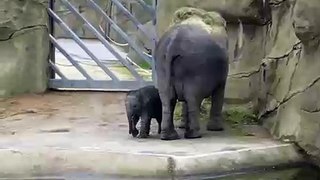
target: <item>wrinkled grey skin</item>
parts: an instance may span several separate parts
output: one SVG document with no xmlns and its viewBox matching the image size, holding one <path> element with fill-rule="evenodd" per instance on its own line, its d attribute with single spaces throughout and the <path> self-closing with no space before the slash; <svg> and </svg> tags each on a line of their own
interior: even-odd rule
<svg viewBox="0 0 320 180">
<path fill-rule="evenodd" d="M 138 138 L 147 138 L 150 132 L 151 119 L 154 118 L 158 121 L 158 133 L 160 134 L 161 129 L 162 111 L 162 106 L 161 101 L 158 90 L 153 86 L 147 86 L 142 88 L 128 92 L 125 102 L 126 110 L 129 126 L 129 134 L 133 134 L 131 135 L 135 138 L 138 134 Z M 136 126 L 141 116 L 141 123 L 140 134 L 139 132 L 136 127 Z"/>
<path fill-rule="evenodd" d="M 185 122 L 185 138 L 201 138 L 199 120 L 200 110 L 200 106 L 203 99 L 212 96 L 212 103 L 210 117 L 207 126 L 207 130 L 214 131 L 219 131 L 223 130 L 222 115 L 221 115 L 223 103 L 225 87 L 228 71 L 228 56 L 226 50 L 217 44 L 212 36 L 205 30 L 198 26 L 190 24 L 180 24 L 171 27 L 160 39 L 155 50 L 155 68 L 157 76 L 158 87 L 163 109 L 161 131 L 161 140 L 174 140 L 180 138 L 174 128 L 173 119 L 173 114 L 177 100 L 183 101 L 183 122 Z"/>
</svg>

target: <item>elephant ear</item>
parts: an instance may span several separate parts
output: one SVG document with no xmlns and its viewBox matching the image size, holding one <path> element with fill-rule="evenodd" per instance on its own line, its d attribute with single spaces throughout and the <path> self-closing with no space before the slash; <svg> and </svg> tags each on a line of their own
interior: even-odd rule
<svg viewBox="0 0 320 180">
<path fill-rule="evenodd" d="M 151 104 L 152 100 L 152 96 L 150 94 L 146 93 L 144 93 L 140 92 L 139 100 L 140 104 L 141 102 L 142 108 L 146 108 L 147 107 Z"/>
</svg>

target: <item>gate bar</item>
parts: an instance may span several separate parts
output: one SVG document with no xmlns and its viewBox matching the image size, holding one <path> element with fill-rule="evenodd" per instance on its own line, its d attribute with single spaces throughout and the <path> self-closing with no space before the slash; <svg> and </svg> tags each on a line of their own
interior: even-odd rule
<svg viewBox="0 0 320 180">
<path fill-rule="evenodd" d="M 140 57 L 146 61 L 150 65 L 152 65 L 152 59 L 148 56 L 147 56 L 141 52 L 143 51 L 127 36 L 127 35 L 110 17 L 92 0 L 87 0 L 92 8 L 99 12 L 103 17 L 103 18 L 111 24 L 112 24 L 111 28 L 112 27 L 121 35 L 123 39 L 125 39 L 132 48 L 138 53 Z"/>
<path fill-rule="evenodd" d="M 61 87 L 65 88 L 66 89 L 79 89 L 84 90 L 88 89 L 93 90 L 104 90 L 108 91 L 112 90 L 113 91 L 129 91 L 132 89 L 136 89 L 140 87 L 142 87 L 146 85 L 153 85 L 153 81 L 146 81 L 142 83 L 141 81 L 120 81 L 120 82 L 116 84 L 112 81 L 100 80 L 91 81 L 83 80 L 66 80 L 50 79 L 51 88 L 57 88 L 61 89 Z"/>
<path fill-rule="evenodd" d="M 49 57 L 52 63 L 53 62 L 54 64 L 55 60 L 55 48 L 53 44 L 51 42 L 50 44 L 50 53 Z M 54 24 L 54 20 L 51 18 L 49 18 L 49 34 L 50 34 L 54 35 L 55 33 Z M 49 77 L 51 78 L 55 78 L 55 74 L 54 69 L 51 68 L 53 67 L 49 68 Z M 50 0 L 49 4 L 49 8 L 54 10 L 54 6 L 55 0 Z"/>
<path fill-rule="evenodd" d="M 71 3 L 66 0 L 60 0 L 71 12 L 83 21 L 87 26 L 84 26 L 88 28 L 89 28 L 90 32 L 94 34 L 102 43 L 117 59 L 125 66 L 126 66 L 131 73 L 137 80 L 142 81 L 143 81 L 143 79 L 130 65 L 127 61 L 123 58 L 122 57 L 109 43 L 91 24 L 91 23 L 86 20 L 72 5 Z"/>
<path fill-rule="evenodd" d="M 51 44 L 52 42 L 54 46 L 69 60 L 73 66 L 75 66 L 78 71 L 88 80 L 93 80 L 88 74 L 79 64 L 79 63 L 70 56 L 58 43 L 56 39 L 50 34 L 49 36 L 50 38 Z"/>
<path fill-rule="evenodd" d="M 67 80 L 69 79 L 65 76 L 63 74 L 59 69 L 53 62 L 49 61 L 49 64 L 50 66 L 55 72 L 56 73 L 62 78 L 60 79 Z"/>
<path fill-rule="evenodd" d="M 78 45 L 92 58 L 106 74 L 113 80 L 118 82 L 119 80 L 102 62 L 90 51 L 79 37 L 64 23 L 62 19 L 58 16 L 50 9 L 48 9 L 48 11 L 51 17 L 61 26 L 63 30 L 67 32 Z"/>
<path fill-rule="evenodd" d="M 147 32 L 143 26 L 136 17 L 133 16 L 121 3 L 116 0 L 110 0 L 122 11 L 123 11 L 124 14 L 132 21 L 134 25 L 138 28 L 150 39 L 152 40 L 150 41 L 155 41 L 156 39 L 155 34 L 151 35 Z"/>
</svg>

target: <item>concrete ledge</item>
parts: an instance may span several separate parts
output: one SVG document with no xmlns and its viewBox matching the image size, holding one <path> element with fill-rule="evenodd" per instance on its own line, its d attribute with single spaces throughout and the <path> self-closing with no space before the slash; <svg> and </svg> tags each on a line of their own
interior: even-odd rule
<svg viewBox="0 0 320 180">
<path fill-rule="evenodd" d="M 176 167 L 175 171 L 177 176 L 195 175 L 208 174 L 220 174 L 226 172 L 234 171 L 238 171 L 242 169 L 247 169 L 259 167 L 264 167 L 303 162 L 303 159 L 300 154 L 298 154 L 293 144 L 285 144 L 283 145 L 278 145 L 266 147 L 244 149 L 232 151 L 225 151 L 208 154 L 184 157 L 174 157 L 176 163 Z"/>
<path fill-rule="evenodd" d="M 238 170 L 245 168 L 252 168 L 262 166 L 274 166 L 299 162 L 303 161 L 302 157 L 296 151 L 294 145 L 288 144 L 278 145 L 268 147 L 236 150 L 218 152 L 206 154 L 181 156 L 172 155 L 141 153 L 123 153 L 100 151 L 55 150 L 49 149 L 21 150 L 4 149 L 0 151 L 1 166 L 0 171 L 0 177 L 22 177 L 45 176 L 51 175 L 54 176 L 62 176 L 68 174 L 84 173 L 97 175 L 105 177 L 113 175 L 136 177 L 164 177 L 180 176 L 223 173 Z"/>
</svg>

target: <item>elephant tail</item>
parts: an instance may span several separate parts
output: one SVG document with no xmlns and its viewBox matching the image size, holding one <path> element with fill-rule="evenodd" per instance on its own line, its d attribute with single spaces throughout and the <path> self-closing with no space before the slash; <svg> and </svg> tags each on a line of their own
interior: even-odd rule
<svg viewBox="0 0 320 180">
<path fill-rule="evenodd" d="M 165 88 L 169 88 L 173 86 L 173 81 L 172 77 L 174 76 L 173 65 L 174 67 L 174 61 L 179 57 L 181 56 L 177 55 L 174 55 L 174 46 L 175 40 L 177 36 L 177 29 L 173 31 L 171 36 L 169 39 L 168 46 L 167 44 L 165 55 L 165 74 L 167 85 L 168 87 Z"/>
</svg>

